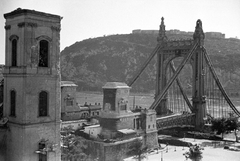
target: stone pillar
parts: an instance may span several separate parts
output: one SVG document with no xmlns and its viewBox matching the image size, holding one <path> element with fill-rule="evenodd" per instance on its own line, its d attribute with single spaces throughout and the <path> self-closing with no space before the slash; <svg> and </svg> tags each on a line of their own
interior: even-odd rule
<svg viewBox="0 0 240 161">
<path fill-rule="evenodd" d="M 203 50 L 204 40 L 205 36 L 202 28 L 202 24 L 201 20 L 198 20 L 196 24 L 195 31 L 193 37 L 195 42 L 198 43 L 198 46 L 193 56 L 194 63 L 193 66 L 193 97 L 192 97 L 194 113 L 196 114 L 196 120 L 195 125 L 197 129 L 199 129 L 203 126 L 204 122 L 203 118 L 206 117 L 206 103 L 204 89 L 204 75 L 203 71 L 204 67 L 203 65 L 204 55 Z"/>
<path fill-rule="evenodd" d="M 146 110 L 146 109 L 141 112 L 141 116 L 142 126 L 143 134 L 142 134 L 144 146 L 146 146 L 148 148 L 153 148 L 158 147 L 158 137 L 156 123 L 156 112 L 153 110 Z"/>
<path fill-rule="evenodd" d="M 163 56 L 161 49 L 157 54 L 157 68 L 156 81 L 156 85 L 155 98 L 159 95 L 166 85 L 166 77 L 165 70 L 166 70 L 164 66 L 164 54 Z M 161 21 L 161 23 L 159 27 L 159 34 L 157 38 L 157 41 L 159 45 L 164 46 L 164 45 L 167 40 L 166 32 L 164 23 L 164 19 L 162 16 Z M 157 114 L 159 115 L 166 114 L 167 112 L 167 101 L 166 97 L 167 97 L 166 95 L 165 98 L 162 99 L 160 103 L 156 109 Z"/>
</svg>

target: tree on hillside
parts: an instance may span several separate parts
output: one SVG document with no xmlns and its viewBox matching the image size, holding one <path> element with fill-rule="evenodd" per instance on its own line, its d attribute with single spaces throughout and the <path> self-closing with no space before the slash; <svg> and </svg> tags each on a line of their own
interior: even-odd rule
<svg viewBox="0 0 240 161">
<path fill-rule="evenodd" d="M 140 161 L 148 156 L 146 155 L 147 151 L 147 147 L 144 147 L 142 141 L 140 139 L 136 139 L 129 148 L 128 153 L 127 151 L 127 155 L 134 156 L 133 158 L 139 161 Z"/>
</svg>

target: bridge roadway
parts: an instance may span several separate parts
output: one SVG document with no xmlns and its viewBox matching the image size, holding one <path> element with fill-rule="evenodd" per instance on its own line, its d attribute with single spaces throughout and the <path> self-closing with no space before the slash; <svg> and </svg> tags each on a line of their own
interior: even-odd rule
<svg viewBox="0 0 240 161">
<path fill-rule="evenodd" d="M 159 130 L 168 129 L 166 128 L 181 127 L 195 127 L 195 114 L 193 113 L 184 114 L 180 113 L 176 113 L 174 114 L 173 114 L 165 116 L 157 116 L 156 121 L 157 129 Z"/>
</svg>

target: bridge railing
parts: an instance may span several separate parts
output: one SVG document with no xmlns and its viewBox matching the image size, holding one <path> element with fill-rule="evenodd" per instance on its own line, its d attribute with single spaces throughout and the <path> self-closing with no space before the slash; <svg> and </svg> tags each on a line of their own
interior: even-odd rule
<svg viewBox="0 0 240 161">
<path fill-rule="evenodd" d="M 189 113 L 191 114 L 177 114 L 169 116 L 159 118 L 158 117 L 156 121 L 157 127 L 158 131 L 159 130 L 175 127 L 195 127 L 195 114 L 193 113 Z"/>
</svg>

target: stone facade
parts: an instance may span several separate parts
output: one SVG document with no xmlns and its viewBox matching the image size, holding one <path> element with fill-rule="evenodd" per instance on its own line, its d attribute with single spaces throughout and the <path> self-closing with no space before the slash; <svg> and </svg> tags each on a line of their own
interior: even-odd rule
<svg viewBox="0 0 240 161">
<path fill-rule="evenodd" d="M 4 82 L 3 78 L 1 81 L 0 79 L 0 120 L 2 118 L 3 114 L 3 100 L 4 90 L 3 86 Z"/>
<path fill-rule="evenodd" d="M 118 133 L 118 130 L 125 129 L 133 129 L 134 125 L 133 124 L 133 120 L 135 115 L 130 109 L 128 105 L 129 89 L 131 88 L 124 83 L 114 82 L 107 82 L 103 88 L 103 108 L 99 119 L 102 130 L 101 135 L 105 138 L 109 139 L 116 138 Z"/>
<path fill-rule="evenodd" d="M 144 145 L 149 148 L 154 148 L 158 147 L 158 142 L 157 138 L 158 138 L 156 122 L 156 114 L 155 110 L 143 110 L 141 114 L 142 115 L 142 119 L 143 139 Z"/>
<path fill-rule="evenodd" d="M 6 140 L 7 142 L 7 129 L 5 128 L 0 128 L 0 160 L 2 161 L 6 161 L 6 152 L 7 148 L 6 150 L 7 146 L 5 145 L 7 144 Z"/>
<path fill-rule="evenodd" d="M 155 110 L 142 109 L 138 112 L 134 112 L 130 111 L 130 107 L 128 105 L 129 87 L 124 83 L 112 82 L 108 82 L 103 88 L 104 97 L 103 100 L 103 107 L 102 112 L 100 116 L 100 125 L 102 128 L 101 134 L 104 139 L 124 140 L 127 138 L 134 138 L 138 135 L 141 135 L 143 139 L 143 145 L 149 148 L 154 148 L 158 146 L 157 136 L 156 115 Z M 117 149 L 114 153 L 113 150 L 119 148 L 119 146 L 126 146 L 119 143 L 120 144 L 105 143 L 104 151 L 104 155 L 109 157 L 116 155 L 115 157 L 114 157 L 109 160 L 116 158 L 117 155 L 122 155 L 125 154 L 122 150 Z M 122 104 L 126 105 L 123 109 L 121 106 Z M 126 148 L 128 147 L 123 147 Z"/>
<path fill-rule="evenodd" d="M 77 85 L 70 81 L 61 81 L 61 119 L 63 122 L 66 121 L 73 121 L 85 119 L 89 119 L 94 122 L 94 118 L 98 117 L 100 114 L 101 109 L 101 105 L 100 104 L 90 105 L 87 104 L 81 105 L 80 106 L 76 100 L 76 92 Z"/>
<path fill-rule="evenodd" d="M 77 107 L 76 96 L 76 91 L 77 85 L 70 81 L 61 81 L 61 113 L 63 113 L 71 111 L 75 111 L 79 110 L 78 105 Z"/>
<path fill-rule="evenodd" d="M 85 143 L 88 147 L 88 149 L 91 149 L 91 155 L 96 156 L 94 157 L 99 158 L 99 161 L 121 161 L 125 158 L 127 158 L 127 156 L 126 154 L 129 149 L 129 147 L 133 142 L 136 138 L 131 138 L 133 139 L 130 139 L 113 143 L 108 143 L 100 142 L 85 140 Z"/>
<path fill-rule="evenodd" d="M 60 33 L 60 25 L 61 17 L 59 16 L 36 11 L 19 8 L 11 13 L 4 14 L 6 21 L 6 42 L 5 65 L 3 73 L 4 79 L 4 110 L 3 117 L 8 119 L 6 134 L 6 148 L 5 161 L 25 161 L 40 160 L 40 158 L 45 158 L 50 161 L 57 161 L 61 160 L 60 141 L 60 99 L 61 95 L 60 86 L 60 49 L 59 45 Z M 0 130 L 0 136 L 4 136 Z M 1 141 L 0 145 L 4 145 Z"/>
</svg>

